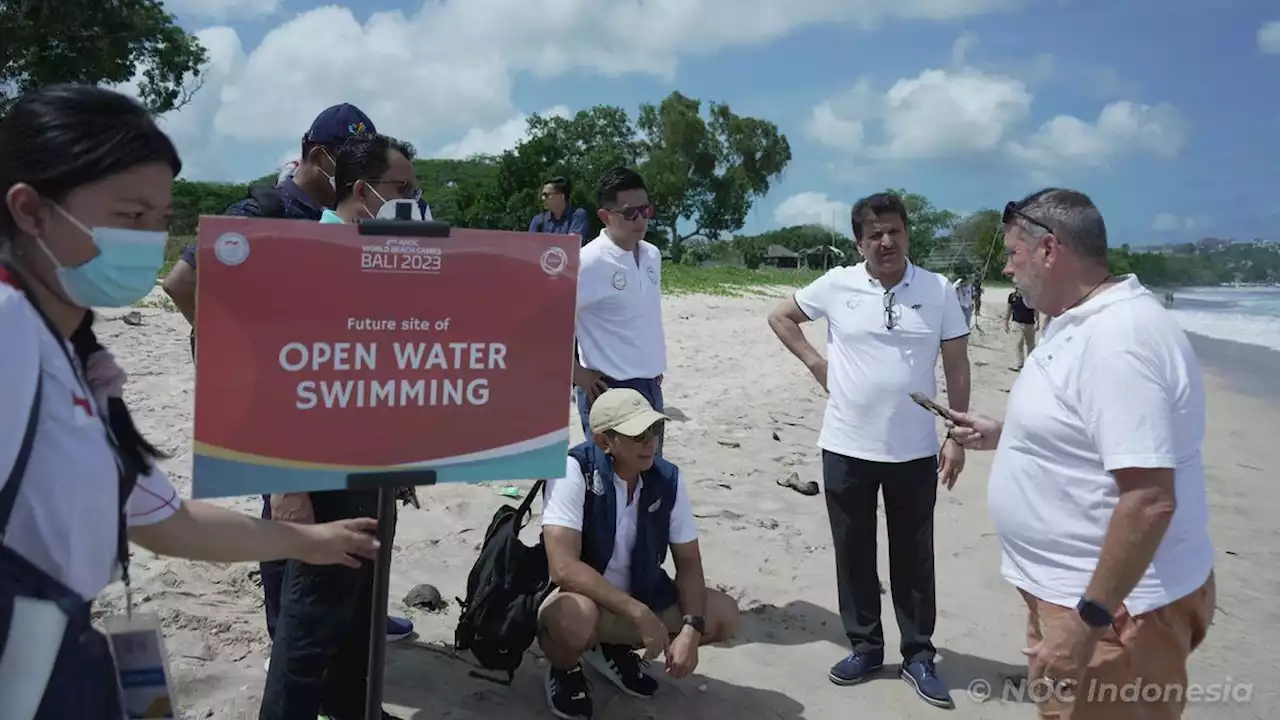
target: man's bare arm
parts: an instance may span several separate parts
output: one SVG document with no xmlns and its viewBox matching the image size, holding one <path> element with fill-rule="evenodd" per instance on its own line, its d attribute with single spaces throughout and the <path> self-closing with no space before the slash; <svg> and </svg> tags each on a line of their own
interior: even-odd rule
<svg viewBox="0 0 1280 720">
<path fill-rule="evenodd" d="M 810 369 L 821 363 L 824 359 L 806 338 L 801 327 L 805 323 L 810 322 L 810 318 L 804 313 L 793 298 L 786 298 L 768 316 L 769 325 L 784 346 Z"/>
<path fill-rule="evenodd" d="M 162 287 L 172 300 L 178 309 L 190 324 L 194 325 L 196 306 L 197 271 L 184 260 L 179 259 L 164 280 Z"/>
<path fill-rule="evenodd" d="M 955 339 L 943 341 L 940 346 L 949 408 L 959 412 L 968 412 L 969 408 L 971 388 L 971 375 L 970 364 L 967 352 L 967 335 Z"/>
<path fill-rule="evenodd" d="M 582 534 L 570 528 L 555 526 L 544 526 L 542 530 L 551 578 L 562 590 L 585 596 L 597 604 L 624 618 L 635 618 L 648 610 L 646 606 L 610 583 L 598 572 L 581 560 Z"/>
<path fill-rule="evenodd" d="M 1119 488 L 1119 500 L 1109 523 L 1100 557 L 1086 592 L 1086 597 L 1105 606 L 1114 614 L 1146 572 L 1168 528 L 1176 508 L 1173 470 L 1165 468 L 1128 468 L 1115 471 L 1113 475 Z"/>
<path fill-rule="evenodd" d="M 686 543 L 670 545 L 676 571 L 675 582 L 678 594 L 678 603 L 683 615 L 704 616 L 706 604 L 706 582 L 702 564 L 699 544 L 697 540 Z"/>
</svg>

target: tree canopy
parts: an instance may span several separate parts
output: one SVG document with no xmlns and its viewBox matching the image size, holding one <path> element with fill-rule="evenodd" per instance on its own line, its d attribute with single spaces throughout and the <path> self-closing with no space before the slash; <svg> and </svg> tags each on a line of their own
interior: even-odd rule
<svg viewBox="0 0 1280 720">
<path fill-rule="evenodd" d="M 0 3 L 0 115 L 18 95 L 43 86 L 62 83 L 97 84 L 120 84 L 132 80 L 140 68 L 141 76 L 138 92 L 142 102 L 158 115 L 184 105 L 199 86 L 199 77 L 208 57 L 197 39 L 182 30 L 158 0 L 8 0 Z"/>
</svg>

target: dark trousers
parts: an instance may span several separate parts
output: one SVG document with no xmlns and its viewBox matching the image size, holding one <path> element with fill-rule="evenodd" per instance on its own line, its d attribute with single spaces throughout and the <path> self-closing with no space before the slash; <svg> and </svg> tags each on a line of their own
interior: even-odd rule
<svg viewBox="0 0 1280 720">
<path fill-rule="evenodd" d="M 260 563 L 260 575 L 264 597 L 266 624 L 269 637 L 274 641 L 276 626 L 278 621 L 281 591 L 286 565 L 285 561 L 270 561 Z M 263 507 L 261 515 L 263 519 L 271 519 L 270 500 L 270 495 L 263 495 Z"/>
<path fill-rule="evenodd" d="M 611 388 L 629 388 L 637 391 L 648 400 L 655 411 L 664 412 L 664 401 L 661 384 L 656 378 L 643 378 L 620 380 L 604 376 L 603 381 Z M 585 439 L 590 440 L 592 436 L 589 421 L 590 401 L 585 390 L 579 387 L 575 387 L 575 398 Z M 656 455 L 662 457 L 664 434 L 660 434 L 658 440 Z"/>
<path fill-rule="evenodd" d="M 366 561 L 358 570 L 339 565 L 315 566 L 290 559 L 284 565 L 270 664 L 265 684 L 259 720 L 313 720 L 321 712 L 338 720 L 362 720 L 367 681 L 368 648 L 371 614 L 373 565 Z M 317 523 L 357 517 L 377 517 L 377 491 L 329 491 L 310 493 Z"/>
<path fill-rule="evenodd" d="M 936 619 L 935 570 L 933 540 L 933 517 L 937 491 L 937 459 L 932 456 L 902 463 L 873 462 L 822 451 L 824 487 L 836 563 L 840 615 L 847 636 L 855 651 L 884 651 L 879 577 L 877 570 L 877 513 L 879 490 L 883 489 L 889 547 L 891 595 L 901 636 L 901 652 L 905 661 L 933 659 L 936 651 L 931 641 Z"/>
</svg>

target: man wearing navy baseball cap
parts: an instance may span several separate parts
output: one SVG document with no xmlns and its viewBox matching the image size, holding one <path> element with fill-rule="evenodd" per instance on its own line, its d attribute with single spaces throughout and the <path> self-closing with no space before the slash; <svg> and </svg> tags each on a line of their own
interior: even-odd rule
<svg viewBox="0 0 1280 720">
<path fill-rule="evenodd" d="M 339 149 L 350 137 L 377 133 L 372 120 L 356 106 L 345 103 L 326 108 L 316 118 L 301 139 L 301 157 L 292 173 L 275 184 L 250 186 L 248 196 L 227 207 L 224 214 L 232 216 L 319 220 L 325 208 L 333 206 L 335 195 L 334 187 L 335 161 Z M 188 246 L 164 281 L 164 289 L 190 323 L 194 323 L 197 280 L 196 244 Z M 269 636 L 274 635 L 284 563 L 264 563 L 261 568 Z M 403 618 L 388 617 L 388 640 L 400 639 L 412 633 L 412 623 Z M 263 518 L 271 516 L 269 498 L 264 496 Z M 195 335 L 192 331 L 191 350 L 195 355 Z M 289 520 L 305 522 L 305 518 L 281 517 Z"/>
<path fill-rule="evenodd" d="M 225 209 L 224 215 L 248 217 L 264 217 L 318 221 L 324 209 L 333 205 L 335 196 L 334 185 L 335 159 L 338 149 L 352 136 L 377 133 L 372 121 L 356 106 L 344 103 L 327 108 L 319 114 L 301 140 L 301 157 L 294 172 L 276 185 L 255 185 L 250 187 L 248 195 Z M 194 323 L 196 290 L 196 243 L 186 248 L 164 282 L 164 289 L 190 323 Z M 194 357 L 194 335 L 192 335 L 192 352 Z"/>
</svg>

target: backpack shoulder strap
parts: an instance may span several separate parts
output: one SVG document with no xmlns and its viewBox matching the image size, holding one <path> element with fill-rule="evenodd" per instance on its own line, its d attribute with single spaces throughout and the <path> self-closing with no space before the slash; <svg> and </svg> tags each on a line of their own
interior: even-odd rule
<svg viewBox="0 0 1280 720">
<path fill-rule="evenodd" d="M 16 502 L 17 497 L 33 447 L 42 400 L 43 372 L 38 370 L 37 380 L 35 393 L 17 455 L 4 487 L 0 489 L 0 537 L 3 537 Z"/>
<path fill-rule="evenodd" d="M 285 216 L 285 202 L 283 196 L 276 187 L 264 184 L 250 186 L 248 195 L 257 202 L 262 211 L 262 217 L 273 218 L 281 218 Z"/>
</svg>

